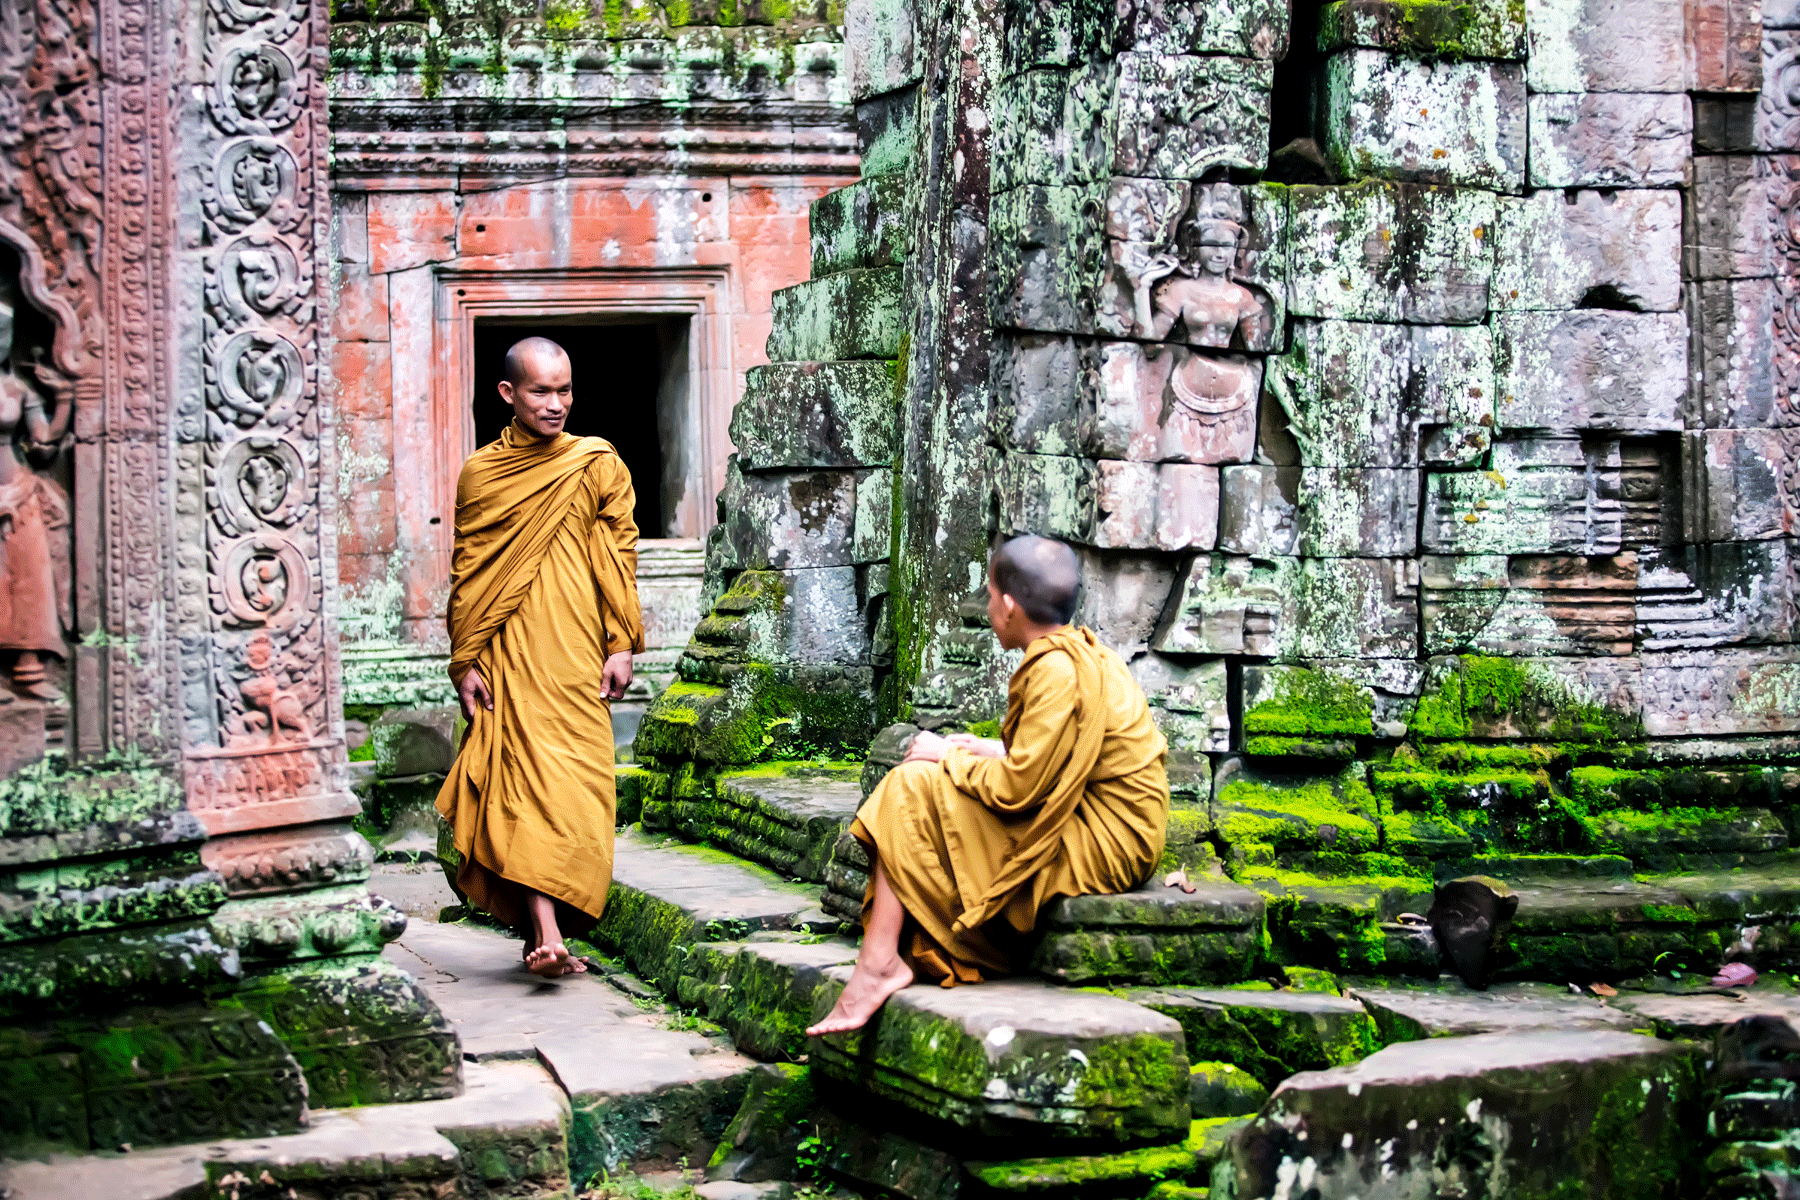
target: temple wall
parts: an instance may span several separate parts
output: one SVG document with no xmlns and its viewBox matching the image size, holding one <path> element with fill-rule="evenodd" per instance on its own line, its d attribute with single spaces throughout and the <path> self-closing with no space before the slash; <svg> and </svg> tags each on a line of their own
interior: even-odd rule
<svg viewBox="0 0 1800 1200">
<path fill-rule="evenodd" d="M 469 411 L 476 321 L 674 316 L 687 322 L 690 412 L 677 452 L 689 460 L 691 481 L 668 531 L 677 540 L 648 551 L 656 563 L 647 584 L 678 620 L 653 622 L 653 644 L 638 669 L 659 687 L 699 610 L 700 563 L 692 541 L 710 530 L 731 447 L 728 422 L 748 369 L 765 360 L 773 291 L 807 277 L 809 203 L 856 177 L 857 163 L 841 67 L 840 16 L 827 4 L 770 10 L 642 4 L 609 8 L 481 2 L 410 10 L 337 5 L 332 31 L 333 367 L 342 411 L 339 528 L 347 700 L 368 705 L 449 700 L 442 664 L 454 480 L 461 461 L 477 447 Z M 577 404 L 606 403 L 604 379 L 576 379 Z"/>
</svg>

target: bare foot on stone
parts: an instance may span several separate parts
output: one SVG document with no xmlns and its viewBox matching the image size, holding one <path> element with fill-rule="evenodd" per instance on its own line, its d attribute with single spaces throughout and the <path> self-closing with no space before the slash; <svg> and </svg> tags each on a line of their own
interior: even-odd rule
<svg viewBox="0 0 1800 1200">
<path fill-rule="evenodd" d="M 570 974 L 585 973 L 587 968 L 579 959 L 571 955 L 564 944 L 557 942 L 531 948 L 525 955 L 525 966 L 533 974 L 546 978 L 555 978 Z"/>
<path fill-rule="evenodd" d="M 869 963 L 859 957 L 850 980 L 830 1013 L 820 1022 L 806 1030 L 807 1037 L 855 1030 L 866 1024 L 892 994 L 912 984 L 914 972 L 896 955 L 887 963 Z"/>
</svg>

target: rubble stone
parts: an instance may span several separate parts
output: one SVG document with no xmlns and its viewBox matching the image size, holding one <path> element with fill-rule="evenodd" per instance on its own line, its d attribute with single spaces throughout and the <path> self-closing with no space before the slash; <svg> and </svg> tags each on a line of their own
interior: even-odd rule
<svg viewBox="0 0 1800 1200">
<path fill-rule="evenodd" d="M 1619 187 L 1632 188 L 1676 187 L 1684 183 L 1692 132 L 1692 107 L 1686 94 L 1583 93 L 1579 94 L 1533 94 L 1529 100 L 1530 182 L 1534 187 L 1565 188 Z"/>
<path fill-rule="evenodd" d="M 1516 65 L 1486 61 L 1421 61 L 1362 49 L 1337 52 L 1328 61 L 1325 74 L 1326 154 L 1338 174 L 1346 178 L 1377 177 L 1520 192 L 1525 186 L 1526 132 L 1521 118 L 1526 111 L 1524 70 Z"/>
<path fill-rule="evenodd" d="M 1670 189 L 1608 192 L 1584 191 L 1572 195 L 1541 191 L 1525 198 L 1503 197 L 1498 201 L 1493 306 L 1496 311 L 1574 309 L 1591 298 L 1640 312 L 1671 312 L 1680 308 L 1682 271 L 1682 193 Z"/>
</svg>

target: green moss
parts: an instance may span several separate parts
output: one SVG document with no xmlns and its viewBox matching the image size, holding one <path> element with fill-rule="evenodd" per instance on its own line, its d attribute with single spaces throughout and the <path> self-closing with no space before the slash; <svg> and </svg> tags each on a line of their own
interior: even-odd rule
<svg viewBox="0 0 1800 1200">
<path fill-rule="evenodd" d="M 1375 825 L 1361 813 L 1373 814 L 1376 808 L 1365 786 L 1358 781 L 1311 780 L 1297 787 L 1279 788 L 1237 778 L 1223 789 L 1214 810 L 1218 829 L 1228 844 L 1264 844 L 1280 848 L 1327 848 L 1345 852 L 1374 850 L 1380 838 Z"/>
<path fill-rule="evenodd" d="M 1189 1175 L 1195 1167 L 1195 1151 L 1188 1142 L 1170 1146 L 1155 1146 L 1114 1154 L 1035 1158 L 1010 1162 L 969 1164 L 970 1174 L 984 1186 L 1004 1193 L 1028 1193 L 1141 1180 L 1145 1182 Z"/>
<path fill-rule="evenodd" d="M 972 722 L 967 725 L 967 731 L 974 736 L 982 738 L 997 739 L 1002 736 L 1002 721 L 995 719 Z"/>
<path fill-rule="evenodd" d="M 1461 739 L 1502 724 L 1533 738 L 1588 746 L 1603 746 L 1643 736 L 1642 722 L 1634 716 L 1611 712 L 1580 695 L 1570 683 L 1541 669 L 1530 668 L 1505 658 L 1463 655 L 1443 680 L 1437 693 L 1421 698 L 1408 729 L 1413 735 L 1429 739 Z"/>
<path fill-rule="evenodd" d="M 1328 736 L 1363 736 L 1372 734 L 1373 697 L 1368 689 L 1325 670 L 1296 669 L 1283 670 L 1274 696 L 1261 701 L 1243 715 L 1245 733 Z"/>
</svg>

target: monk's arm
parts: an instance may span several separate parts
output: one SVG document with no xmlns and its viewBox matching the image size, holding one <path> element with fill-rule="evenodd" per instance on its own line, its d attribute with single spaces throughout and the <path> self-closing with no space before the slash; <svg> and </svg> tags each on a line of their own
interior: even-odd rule
<svg viewBox="0 0 1800 1200">
<path fill-rule="evenodd" d="M 625 567 L 624 585 L 634 591 L 639 531 L 634 519 L 635 493 L 628 470 L 616 454 L 602 455 L 600 466 L 602 473 L 598 522 L 604 526 Z M 606 611 L 606 656 L 643 650 L 643 631 L 637 603 L 625 604 L 625 597 L 615 597 L 602 590 Z"/>
<path fill-rule="evenodd" d="M 958 788 L 976 796 L 990 809 L 1003 814 L 1024 814 L 1038 807 L 1070 759 L 1077 738 L 1073 716 L 1076 705 L 1076 675 L 1068 655 L 1058 652 L 1041 658 L 1019 684 L 1022 688 L 1020 719 L 1003 757 L 980 757 L 966 750 L 953 747 L 943 757 L 943 768 Z"/>
</svg>

